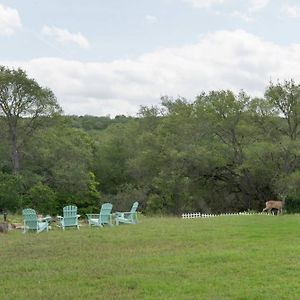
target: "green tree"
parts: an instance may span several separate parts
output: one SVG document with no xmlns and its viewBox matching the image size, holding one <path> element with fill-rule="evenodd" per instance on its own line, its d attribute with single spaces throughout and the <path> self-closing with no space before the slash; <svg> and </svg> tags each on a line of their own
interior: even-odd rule
<svg viewBox="0 0 300 300">
<path fill-rule="evenodd" d="M 267 101 L 272 105 L 273 110 L 277 113 L 279 117 L 283 118 L 286 122 L 285 126 L 280 127 L 278 128 L 282 133 L 287 135 L 291 140 L 296 140 L 299 134 L 300 116 L 300 85 L 295 83 L 292 79 L 289 81 L 284 81 L 284 83 L 277 83 L 275 86 L 272 82 L 265 92 L 265 97 Z"/>
<path fill-rule="evenodd" d="M 126 183 L 131 183 L 131 177 L 128 172 L 127 164 L 131 157 L 135 156 L 135 141 L 138 135 L 136 128 L 136 121 L 132 121 L 125 124 L 115 124 L 94 136 L 95 141 L 94 162 L 93 170 L 100 185 L 100 190 L 105 194 L 116 194 L 120 186 Z"/>
<path fill-rule="evenodd" d="M 90 180 L 90 172 L 92 163 L 93 153 L 93 142 L 90 136 L 82 130 L 68 127 L 63 123 L 59 123 L 49 128 L 44 128 L 37 131 L 34 137 L 25 149 L 24 160 L 24 167 L 27 171 L 40 176 L 42 182 L 57 192 L 75 193 L 82 191 L 87 190 Z"/>
<path fill-rule="evenodd" d="M 15 174 L 18 174 L 20 170 L 20 157 L 23 145 L 26 141 L 41 124 L 43 117 L 51 116 L 61 111 L 61 110 L 52 91 L 47 88 L 42 88 L 34 79 L 30 79 L 24 71 L 20 69 L 14 70 L 0 65 L 0 113 L 7 127 L 7 137 L 11 146 L 11 157 L 13 165 L 13 170 Z"/>
</svg>

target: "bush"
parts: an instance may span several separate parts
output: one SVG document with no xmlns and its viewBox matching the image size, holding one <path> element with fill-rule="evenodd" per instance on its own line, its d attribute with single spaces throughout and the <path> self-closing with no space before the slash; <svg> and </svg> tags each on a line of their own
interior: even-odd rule
<svg viewBox="0 0 300 300">
<path fill-rule="evenodd" d="M 285 201 L 285 209 L 287 213 L 300 213 L 300 195 L 295 195 L 291 196 L 287 196 L 286 200 Z"/>
<path fill-rule="evenodd" d="M 128 211 L 131 209 L 132 205 L 135 201 L 139 201 L 139 211 L 143 210 L 145 205 L 146 199 L 146 191 L 142 189 L 137 188 L 130 184 L 124 184 L 119 187 L 118 192 L 116 195 L 106 195 L 107 197 L 105 201 L 103 202 L 111 202 L 113 205 L 113 210 L 120 211 Z"/>
<path fill-rule="evenodd" d="M 5 210 L 12 211 L 12 212 L 16 211 L 19 207 L 20 205 L 21 195 L 23 191 L 24 186 L 23 185 L 22 177 L 17 175 L 13 175 L 0 172 L 0 210 L 4 211 Z"/>
<path fill-rule="evenodd" d="M 32 187 L 31 187 L 27 194 L 24 196 L 23 201 L 23 206 L 26 206 L 35 209 L 37 212 L 45 214 L 55 214 L 56 212 L 56 207 L 57 203 L 56 196 L 55 192 L 49 187 L 40 182 L 39 182 Z"/>
</svg>

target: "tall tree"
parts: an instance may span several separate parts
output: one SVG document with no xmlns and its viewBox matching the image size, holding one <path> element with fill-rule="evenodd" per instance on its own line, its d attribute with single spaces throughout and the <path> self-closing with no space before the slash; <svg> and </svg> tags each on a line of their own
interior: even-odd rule
<svg viewBox="0 0 300 300">
<path fill-rule="evenodd" d="M 15 174 L 18 174 L 20 170 L 20 153 L 25 141 L 41 124 L 43 117 L 50 116 L 61 111 L 54 94 L 50 89 L 41 87 L 34 79 L 28 78 L 27 74 L 22 69 L 10 69 L 0 65 L 0 116 L 4 117 L 3 119 L 7 127 L 8 139 L 11 145 L 11 151 L 13 170 Z"/>
<path fill-rule="evenodd" d="M 282 133 L 287 135 L 292 141 L 296 140 L 299 135 L 300 115 L 300 85 L 295 83 L 292 79 L 291 81 L 286 81 L 282 84 L 278 82 L 275 86 L 272 82 L 265 93 L 265 97 L 268 102 L 273 106 L 273 110 L 281 117 L 286 121 L 287 125 L 281 128 Z"/>
</svg>

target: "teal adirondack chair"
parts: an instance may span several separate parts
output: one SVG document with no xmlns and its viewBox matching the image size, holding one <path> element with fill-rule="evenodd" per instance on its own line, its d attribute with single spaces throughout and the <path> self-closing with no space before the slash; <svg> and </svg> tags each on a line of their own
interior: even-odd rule
<svg viewBox="0 0 300 300">
<path fill-rule="evenodd" d="M 115 219 L 116 225 L 119 225 L 120 223 L 129 224 L 136 224 L 137 222 L 137 213 L 136 211 L 139 204 L 138 202 L 134 202 L 130 211 L 131 212 L 116 212 L 115 215 Z"/>
<path fill-rule="evenodd" d="M 66 227 L 77 227 L 78 230 L 79 228 L 79 224 L 78 219 L 79 215 L 77 213 L 77 206 L 71 205 L 70 205 L 63 208 L 63 216 L 57 216 L 59 223 L 58 227 L 59 225 L 64 231 Z"/>
<path fill-rule="evenodd" d="M 94 225 L 97 226 L 102 227 L 106 224 L 111 226 L 113 225 L 112 220 L 112 213 L 111 213 L 113 205 L 110 203 L 105 203 L 101 205 L 100 213 L 98 214 L 86 214 L 88 218 L 88 222 L 90 226 Z"/>
<path fill-rule="evenodd" d="M 40 220 L 39 220 L 35 210 L 30 208 L 27 208 L 22 211 L 23 218 L 24 222 L 24 226 L 23 233 L 25 233 L 29 231 L 36 231 L 36 233 L 39 233 L 43 231 L 44 230 L 48 231 L 49 225 L 49 217 L 44 218 Z"/>
</svg>

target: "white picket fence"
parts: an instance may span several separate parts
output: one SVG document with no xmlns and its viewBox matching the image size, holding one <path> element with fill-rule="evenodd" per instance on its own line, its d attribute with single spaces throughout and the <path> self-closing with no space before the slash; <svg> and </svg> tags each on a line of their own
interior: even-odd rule
<svg viewBox="0 0 300 300">
<path fill-rule="evenodd" d="M 236 213 L 231 213 L 213 214 L 203 214 L 199 212 L 197 213 L 186 213 L 182 214 L 182 218 L 185 219 L 203 218 L 208 218 L 220 216 L 233 216 L 250 215 L 259 215 L 263 214 L 266 215 L 266 214 L 261 212 L 257 213 L 242 212 Z M 271 213 L 270 215 L 272 215 Z"/>
</svg>

